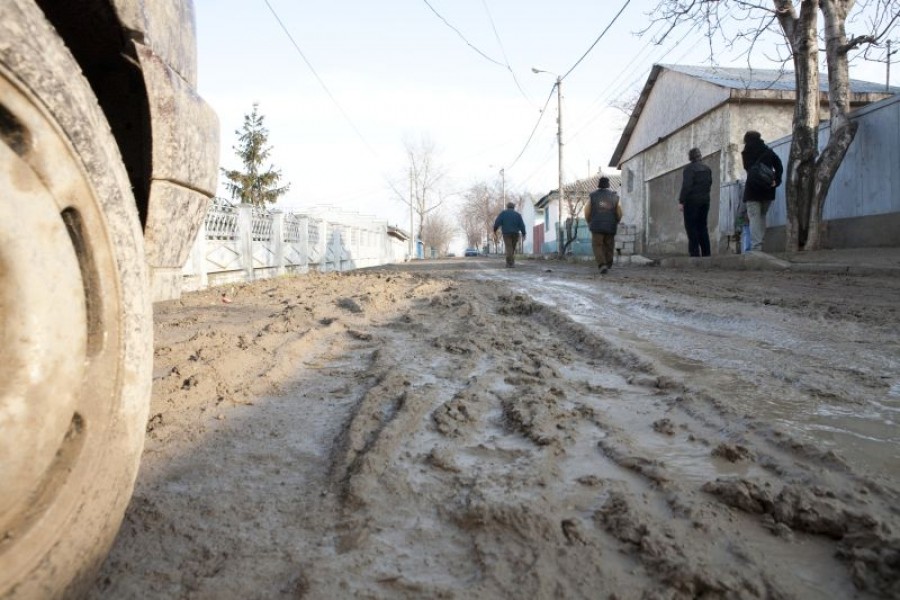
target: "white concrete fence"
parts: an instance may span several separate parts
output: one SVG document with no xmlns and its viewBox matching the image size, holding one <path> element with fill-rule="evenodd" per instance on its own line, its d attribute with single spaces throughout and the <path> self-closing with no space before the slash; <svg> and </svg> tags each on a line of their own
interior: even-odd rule
<svg viewBox="0 0 900 600">
<path fill-rule="evenodd" d="M 221 198 L 212 199 L 205 219 L 196 239 L 189 259 L 183 269 L 183 291 L 189 291 L 229 283 L 269 278 L 291 273 L 342 271 L 400 262 L 408 259 L 408 242 L 404 238 L 405 234 L 372 217 L 346 212 L 330 207 L 316 207 L 303 214 L 262 209 L 248 204 L 235 205 Z"/>
</svg>

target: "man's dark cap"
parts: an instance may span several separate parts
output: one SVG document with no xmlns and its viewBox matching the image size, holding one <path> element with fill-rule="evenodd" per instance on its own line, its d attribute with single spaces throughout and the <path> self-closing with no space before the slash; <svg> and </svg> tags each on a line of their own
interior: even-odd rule
<svg viewBox="0 0 900 600">
<path fill-rule="evenodd" d="M 511 201 L 506 204 L 506 208 L 509 209 L 514 209 L 515 207 L 515 203 Z"/>
<path fill-rule="evenodd" d="M 609 178 L 604 176 L 599 178 L 598 185 L 599 188 L 609 188 L 610 186 L 610 182 Z"/>
</svg>

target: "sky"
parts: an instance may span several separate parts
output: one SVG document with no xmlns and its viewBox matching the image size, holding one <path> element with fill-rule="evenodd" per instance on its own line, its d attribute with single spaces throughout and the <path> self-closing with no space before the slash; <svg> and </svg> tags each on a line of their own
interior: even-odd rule
<svg viewBox="0 0 900 600">
<path fill-rule="evenodd" d="M 258 102 L 272 151 L 270 160 L 292 187 L 277 205 L 290 210 L 328 204 L 409 229 L 409 208 L 399 198 L 408 194 L 406 144 L 428 140 L 435 146 L 435 160 L 446 173 L 439 190 L 451 215 L 467 188 L 479 182 L 504 182 L 507 190 L 542 196 L 558 185 L 556 77 L 562 76 L 563 173 L 566 182 L 613 170 L 608 164 L 627 120 L 627 113 L 613 105 L 634 98 L 644 84 L 654 63 L 708 65 L 710 49 L 703 35 L 680 28 L 659 44 L 654 43 L 663 28 L 649 17 L 658 0 L 387 0 L 195 0 L 198 42 L 199 93 L 220 116 L 222 167 L 242 168 L 233 148 L 244 118 Z M 853 61 L 851 78 L 884 82 L 885 63 Z M 719 66 L 748 67 L 747 55 L 715 49 Z M 771 68 L 774 46 L 771 42 L 748 61 L 755 68 Z M 220 178 L 219 194 L 227 197 Z"/>
</svg>

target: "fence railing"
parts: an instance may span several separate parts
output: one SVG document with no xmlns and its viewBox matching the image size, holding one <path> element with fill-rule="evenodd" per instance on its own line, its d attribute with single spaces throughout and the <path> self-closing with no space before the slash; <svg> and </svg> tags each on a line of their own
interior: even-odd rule
<svg viewBox="0 0 900 600">
<path fill-rule="evenodd" d="M 389 235 L 387 223 L 338 210 L 327 212 L 327 216 L 271 211 L 245 204 L 234 205 L 220 197 L 210 201 L 206 216 L 193 246 L 190 258 L 183 269 L 183 290 L 188 291 L 222 284 L 274 277 L 288 273 L 344 271 L 408 260 L 408 243 Z"/>
</svg>

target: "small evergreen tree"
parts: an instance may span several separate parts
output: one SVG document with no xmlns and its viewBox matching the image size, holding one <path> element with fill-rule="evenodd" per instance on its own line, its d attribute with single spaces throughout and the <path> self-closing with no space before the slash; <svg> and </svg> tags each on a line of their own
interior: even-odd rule
<svg viewBox="0 0 900 600">
<path fill-rule="evenodd" d="M 238 136 L 239 144 L 232 147 L 244 165 L 244 171 L 220 169 L 228 181 L 225 185 L 234 200 L 259 206 L 275 202 L 290 189 L 290 184 L 277 187 L 282 177 L 280 170 L 275 170 L 271 164 L 263 171 L 263 164 L 268 158 L 271 152 L 271 146 L 267 146 L 268 131 L 263 124 L 264 117 L 258 111 L 258 103 L 254 103 L 252 112 L 244 117 L 243 129 L 234 131 Z"/>
</svg>

